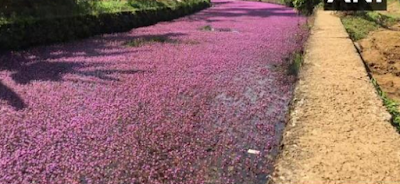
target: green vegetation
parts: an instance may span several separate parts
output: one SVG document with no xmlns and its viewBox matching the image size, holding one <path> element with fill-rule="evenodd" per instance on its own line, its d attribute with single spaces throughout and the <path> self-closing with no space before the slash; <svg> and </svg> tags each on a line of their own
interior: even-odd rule
<svg viewBox="0 0 400 184">
<path fill-rule="evenodd" d="M 380 28 L 388 28 L 393 25 L 400 20 L 400 3 L 396 0 L 388 0 L 388 11 L 379 11 L 357 12 L 348 12 L 341 15 L 341 19 L 344 26 L 352 39 L 355 41 L 365 38 L 370 32 L 376 30 Z"/>
<path fill-rule="evenodd" d="M 288 74 L 291 75 L 298 75 L 298 74 L 303 63 L 304 58 L 303 57 L 303 53 L 301 52 L 294 52 L 286 59 L 289 60 Z"/>
<path fill-rule="evenodd" d="M 169 38 L 167 37 L 159 36 L 155 36 L 153 37 L 141 38 L 137 38 L 126 43 L 127 46 L 134 47 L 138 47 L 143 45 L 147 43 L 152 43 L 156 42 L 161 43 L 178 43 L 178 40 Z"/>
<path fill-rule="evenodd" d="M 290 3 L 293 3 L 294 7 L 301 13 L 307 15 L 313 14 L 312 13 L 315 7 L 319 5 L 322 1 L 323 0 L 294 0 Z M 289 0 L 285 0 L 285 1 L 289 1 L 290 2 Z"/>
<path fill-rule="evenodd" d="M 173 0 L 163 0 L 163 5 L 157 3 L 157 5 L 149 3 L 148 0 L 140 0 L 142 7 L 148 7 L 143 9 L 116 11 L 116 5 L 109 5 L 109 12 L 94 14 L 93 12 L 85 14 L 78 14 L 71 16 L 61 16 L 44 18 L 40 16 L 31 17 L 23 15 L 21 12 L 19 16 L 14 15 L 15 19 L 11 19 L 3 18 L 7 15 L 3 12 L 2 24 L 0 24 L 0 50 L 21 49 L 34 45 L 47 44 L 72 40 L 89 37 L 94 35 L 128 31 L 133 28 L 151 25 L 160 21 L 168 21 L 185 15 L 190 14 L 210 6 L 210 0 L 185 0 L 180 2 Z M 139 0 L 127 1 L 131 8 L 139 8 L 138 4 Z M 112 2 L 117 0 L 109 0 L 108 4 Z M 61 0 L 64 1 L 71 1 L 69 0 Z"/>
<path fill-rule="evenodd" d="M 107 13 L 111 13 L 133 11 L 166 7 L 174 7 L 180 4 L 190 2 L 193 0 L 185 0 L 180 3 L 176 0 L 164 0 L 160 1 L 154 0 L 55 0 L 51 1 L 37 0 L 4 0 L 0 2 L 0 25 L 2 24 L 23 21 L 27 21 L 39 19 L 61 18 L 66 17 L 88 15 L 97 15 Z"/>
<path fill-rule="evenodd" d="M 388 111 L 392 116 L 392 122 L 393 126 L 397 127 L 398 131 L 400 131 L 400 112 L 399 110 L 400 104 L 393 100 L 388 97 L 382 90 L 377 82 L 373 77 L 371 80 L 379 95 L 382 99 L 384 104 Z"/>
<path fill-rule="evenodd" d="M 205 31 L 213 31 L 213 29 L 210 25 L 206 25 L 206 26 L 200 28 L 200 30 Z"/>
<path fill-rule="evenodd" d="M 379 12 L 358 12 L 354 13 L 350 13 L 346 15 L 342 15 L 342 21 L 345 28 L 349 34 L 352 39 L 356 41 L 365 38 L 370 32 L 375 30 L 379 28 L 387 28 L 396 23 L 398 20 L 395 16 L 388 14 L 383 14 Z"/>
<path fill-rule="evenodd" d="M 342 15 L 341 16 L 342 23 L 349 34 L 350 38 L 354 41 L 356 41 L 367 37 L 370 32 L 376 30 L 380 28 L 384 28 L 386 29 L 397 23 L 400 19 L 400 3 L 396 0 L 388 0 L 388 11 L 384 11 L 376 12 L 378 11 L 362 12 L 348 12 Z M 392 123 L 400 132 L 400 112 L 399 110 L 400 104 L 388 97 L 385 93 L 380 87 L 376 80 L 371 76 L 371 80 L 379 95 L 382 99 L 384 105 L 392 116 Z"/>
<path fill-rule="evenodd" d="M 311 15 L 315 7 L 322 3 L 322 0 L 260 0 L 263 2 L 274 3 L 279 4 L 283 4 L 292 7 L 296 8 L 301 14 L 307 15 Z"/>
</svg>

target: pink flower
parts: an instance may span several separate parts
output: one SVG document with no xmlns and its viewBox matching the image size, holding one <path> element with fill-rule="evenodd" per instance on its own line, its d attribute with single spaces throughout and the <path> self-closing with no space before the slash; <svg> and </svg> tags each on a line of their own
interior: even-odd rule
<svg viewBox="0 0 400 184">
<path fill-rule="evenodd" d="M 273 67 L 286 68 L 287 64 L 283 59 L 289 54 L 300 49 L 303 43 L 296 40 L 296 34 L 306 35 L 305 31 L 300 29 L 298 23 L 305 24 L 305 17 L 299 17 L 292 9 L 277 5 L 257 2 L 214 0 L 215 6 L 199 13 L 170 22 L 163 22 L 152 26 L 135 29 L 127 33 L 106 35 L 64 44 L 34 48 L 29 50 L 2 54 L 0 60 L 5 66 L 0 65 L 1 86 L 0 91 L 0 169 L 0 183 L 203 183 L 207 181 L 215 183 L 249 183 L 264 179 L 269 172 L 268 166 L 272 164 L 267 157 L 271 150 L 277 147 L 276 126 L 284 122 L 288 103 L 292 94 L 294 79 L 284 71 Z M 131 48 L 125 43 L 139 39 L 155 37 L 154 41 Z M 261 150 L 257 156 L 246 154 L 247 149 Z M 211 31 L 200 30 L 208 25 L 215 29 Z M 18 104 L 24 104 L 23 108 L 17 108 Z"/>
</svg>

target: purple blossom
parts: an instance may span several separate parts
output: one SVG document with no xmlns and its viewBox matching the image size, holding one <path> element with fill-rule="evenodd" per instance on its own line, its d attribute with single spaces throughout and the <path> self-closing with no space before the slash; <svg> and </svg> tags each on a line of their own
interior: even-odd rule
<svg viewBox="0 0 400 184">
<path fill-rule="evenodd" d="M 3 53 L 0 58 L 0 183 L 253 183 L 264 180 L 270 171 L 272 151 L 277 147 L 277 126 L 285 121 L 285 115 L 293 90 L 294 77 L 286 75 L 284 57 L 301 48 L 305 32 L 299 27 L 305 23 L 305 18 L 297 15 L 292 9 L 277 5 L 263 3 L 222 0 L 214 0 L 214 7 L 190 16 L 152 26 L 135 29 L 127 33 L 106 35 L 64 44 L 39 47 L 24 51 Z M 125 44 L 137 38 L 161 37 L 175 41 L 171 43 L 154 41 L 131 48 Z M 247 155 L 248 149 L 260 150 L 260 155 Z M 200 29 L 208 25 L 216 30 L 228 31 L 207 31 Z"/>
</svg>

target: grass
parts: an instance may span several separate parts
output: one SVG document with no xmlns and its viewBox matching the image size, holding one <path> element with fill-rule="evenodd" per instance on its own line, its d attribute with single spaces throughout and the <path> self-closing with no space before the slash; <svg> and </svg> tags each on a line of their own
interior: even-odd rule
<svg viewBox="0 0 400 184">
<path fill-rule="evenodd" d="M 356 41 L 365 38 L 371 32 L 380 28 L 387 28 L 391 26 L 399 20 L 393 16 L 386 14 L 387 15 L 377 12 L 359 12 L 351 15 L 342 16 L 342 22 L 349 35 L 352 39 Z"/>
<path fill-rule="evenodd" d="M 294 52 L 286 59 L 289 60 L 290 64 L 288 68 L 288 74 L 291 75 L 298 75 L 298 74 L 300 70 L 304 60 L 303 53 L 301 52 Z"/>
<path fill-rule="evenodd" d="M 396 127 L 399 132 L 400 130 L 400 112 L 399 110 L 400 104 L 395 101 L 394 100 L 389 98 L 382 90 L 377 82 L 373 77 L 371 80 L 379 95 L 382 99 L 385 107 L 386 107 L 388 111 L 392 116 L 392 120 L 391 118 L 392 125 Z"/>
<path fill-rule="evenodd" d="M 396 0 L 388 0 L 388 11 L 384 12 L 379 12 L 375 11 L 369 12 L 360 12 L 342 15 L 341 18 L 342 22 L 350 37 L 354 41 L 356 41 L 367 37 L 369 33 L 376 30 L 380 28 L 388 28 L 393 25 L 400 21 L 400 3 Z M 388 97 L 385 93 L 380 87 L 376 80 L 372 76 L 371 80 L 379 95 L 383 101 L 384 105 L 388 111 L 392 115 L 392 119 L 391 121 L 392 125 L 396 127 L 399 132 L 400 130 L 400 112 L 399 110 L 400 104 Z"/>
<path fill-rule="evenodd" d="M 389 0 L 388 2 L 390 10 L 387 12 L 372 11 L 366 12 L 349 12 L 341 16 L 342 22 L 350 37 L 355 41 L 362 39 L 368 36 L 369 33 L 380 28 L 388 28 L 396 23 L 400 20 L 400 3 L 395 0 Z"/>
<path fill-rule="evenodd" d="M 355 41 L 365 38 L 369 33 L 370 32 L 375 30 L 379 28 L 379 25 L 371 21 L 370 21 L 358 16 L 347 16 L 341 19 L 344 26 L 352 40 L 356 40 Z"/>
<path fill-rule="evenodd" d="M 180 3 L 177 0 L 164 0 L 160 1 L 152 0 L 85 0 L 54 0 L 54 2 L 50 1 L 38 1 L 28 0 L 29 4 L 21 0 L 15 0 L 12 2 L 9 0 L 3 0 L 6 2 L 0 2 L 0 25 L 7 23 L 19 21 L 23 21 L 35 19 L 40 19 L 75 16 L 90 14 L 99 15 L 97 14 L 127 11 L 131 11 L 161 7 L 173 7 Z"/>
</svg>

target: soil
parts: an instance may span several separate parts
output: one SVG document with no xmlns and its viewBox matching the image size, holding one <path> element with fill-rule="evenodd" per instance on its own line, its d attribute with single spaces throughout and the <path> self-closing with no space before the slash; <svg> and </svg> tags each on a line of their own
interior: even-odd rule
<svg viewBox="0 0 400 184">
<path fill-rule="evenodd" d="M 388 4 L 387 11 L 384 11 L 380 13 L 386 14 L 390 14 L 392 16 L 396 16 L 394 17 L 400 18 L 400 8 L 399 1 L 397 0 L 398 1 L 394 1 L 388 2 Z"/>
<path fill-rule="evenodd" d="M 275 165 L 275 171 L 272 177 L 272 183 L 291 184 L 323 184 L 327 183 L 360 184 L 400 183 L 400 136 L 396 130 L 390 123 L 390 116 L 371 82 L 361 59 L 338 17 L 329 12 L 318 11 L 306 48 L 304 63 L 299 75 L 299 80 L 296 90 L 289 122 L 286 127 L 282 144 L 282 150 Z M 390 54 L 384 57 L 393 58 L 397 57 Z M 391 42 L 395 40 L 386 40 Z"/>
<path fill-rule="evenodd" d="M 367 38 L 363 39 L 358 42 L 362 55 L 364 59 L 372 73 L 373 77 L 375 78 L 382 89 L 390 98 L 400 103 L 400 23 L 390 29 L 381 29 L 377 31 L 370 33 Z"/>
</svg>

